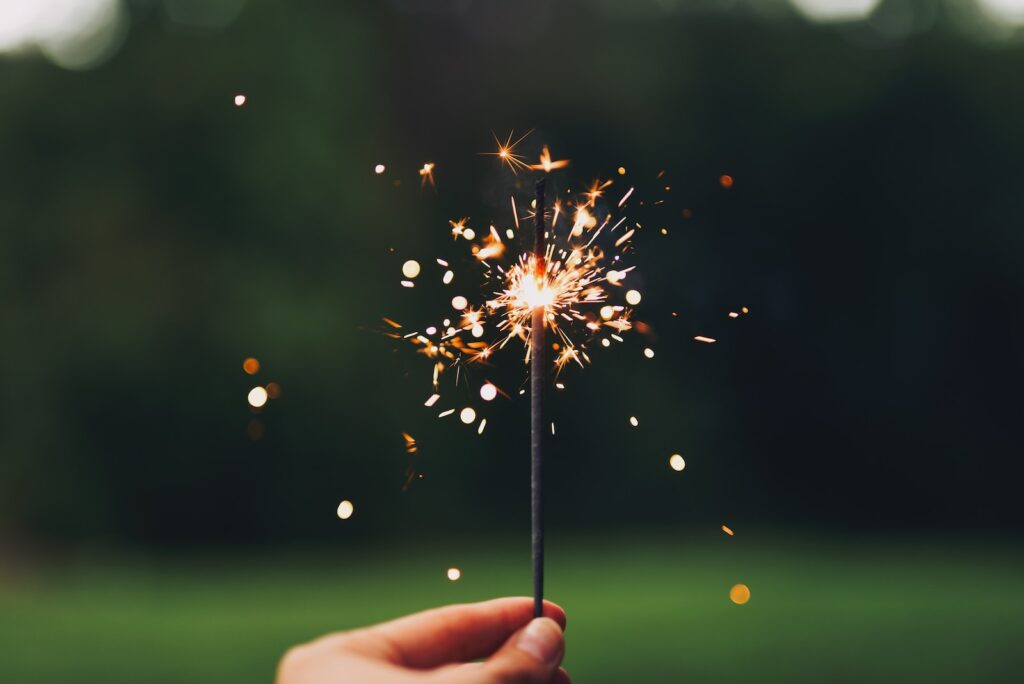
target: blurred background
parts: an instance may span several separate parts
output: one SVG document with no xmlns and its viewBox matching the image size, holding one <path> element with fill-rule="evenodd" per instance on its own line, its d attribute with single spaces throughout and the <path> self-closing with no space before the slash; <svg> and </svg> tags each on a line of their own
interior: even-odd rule
<svg viewBox="0 0 1024 684">
<path fill-rule="evenodd" d="M 511 227 L 510 194 L 528 203 L 533 176 L 500 169 L 492 136 L 534 130 L 519 149 L 532 163 L 544 144 L 572 164 L 552 181 L 561 192 L 611 177 L 610 203 L 635 186 L 637 317 L 647 326 L 585 369 L 568 367 L 550 401 L 556 428 L 548 461 L 549 595 L 569 611 L 567 667 L 579 682 L 1015 681 L 1021 676 L 1024 587 L 1020 496 L 1024 179 L 1024 0 L 530 0 L 502 4 L 471 0 L 273 3 L 256 0 L 1 0 L 0 5 L 0 326 L 0 679 L 21 682 L 270 682 L 278 656 L 293 642 L 435 605 L 529 592 L 528 415 L 516 392 L 526 372 L 514 353 L 495 372 L 513 399 L 481 403 L 475 385 L 442 390 L 443 402 L 429 409 L 431 362 L 385 335 L 384 316 L 415 328 L 435 320 L 449 301 L 433 259 L 458 255 L 448 220 Z M 484 432 L 437 412 L 472 404 L 488 422 Z M 421 287 L 402 288 L 402 263 L 422 263 Z"/>
</svg>

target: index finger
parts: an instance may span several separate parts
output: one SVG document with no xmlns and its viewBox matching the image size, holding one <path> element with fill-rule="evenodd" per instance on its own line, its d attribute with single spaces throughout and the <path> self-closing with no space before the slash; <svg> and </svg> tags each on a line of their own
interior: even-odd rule
<svg viewBox="0 0 1024 684">
<path fill-rule="evenodd" d="M 533 616 L 533 599 L 526 597 L 497 599 L 473 604 L 454 605 L 429 610 L 371 627 L 352 635 L 356 649 L 365 652 L 369 649 L 376 656 L 407 667 L 427 668 L 454 662 L 465 662 L 485 657 L 497 650 L 512 634 L 529 623 Z M 549 601 L 544 601 L 544 616 L 553 619 L 564 629 L 566 624 L 565 612 L 561 607 Z M 367 649 L 359 648 L 359 643 L 364 638 Z"/>
</svg>

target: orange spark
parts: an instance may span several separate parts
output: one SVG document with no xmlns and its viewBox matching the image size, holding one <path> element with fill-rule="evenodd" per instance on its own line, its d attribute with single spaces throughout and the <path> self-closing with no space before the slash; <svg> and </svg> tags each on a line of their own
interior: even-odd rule
<svg viewBox="0 0 1024 684">
<path fill-rule="evenodd" d="M 549 172 L 553 170 L 567 167 L 570 163 L 569 160 L 562 160 L 552 161 L 551 155 L 548 146 L 544 144 L 539 159 L 539 163 L 528 167 L 533 170 L 541 170 L 545 172 Z"/>
</svg>

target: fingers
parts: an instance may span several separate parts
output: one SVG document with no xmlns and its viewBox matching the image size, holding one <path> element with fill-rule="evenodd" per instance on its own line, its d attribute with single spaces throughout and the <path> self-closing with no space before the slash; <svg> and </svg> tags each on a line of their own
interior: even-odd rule
<svg viewBox="0 0 1024 684">
<path fill-rule="evenodd" d="M 498 599 L 481 603 L 450 606 L 427 611 L 379 625 L 348 635 L 346 646 L 354 651 L 409 667 L 428 668 L 455 662 L 465 662 L 488 656 L 508 640 L 511 635 L 529 623 L 532 617 L 533 602 L 529 597 Z M 553 627 L 557 629 L 559 641 L 565 624 L 565 613 L 558 605 L 545 601 L 544 613 Z"/>
<path fill-rule="evenodd" d="M 569 684 L 568 675 L 558 667 L 564 655 L 564 640 L 562 630 L 558 623 L 548 617 L 533 620 L 524 628 L 512 635 L 502 647 L 484 663 L 442 668 L 431 673 L 426 681 L 449 684 Z"/>
</svg>

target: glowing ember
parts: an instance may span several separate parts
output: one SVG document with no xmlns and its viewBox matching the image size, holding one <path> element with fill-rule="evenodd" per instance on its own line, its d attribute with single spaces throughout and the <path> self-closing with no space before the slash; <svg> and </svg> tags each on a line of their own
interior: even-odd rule
<svg viewBox="0 0 1024 684">
<path fill-rule="evenodd" d="M 253 375 L 259 372 L 260 366 L 260 362 L 256 358 L 250 357 L 244 360 L 243 364 L 243 368 L 244 372 L 250 375 Z"/>
<path fill-rule="evenodd" d="M 354 512 L 354 506 L 352 502 L 348 500 L 342 500 L 337 507 L 337 517 L 343 520 L 350 519 Z"/>
<path fill-rule="evenodd" d="M 681 472 L 685 467 L 685 461 L 683 457 L 679 454 L 674 454 L 670 456 L 669 463 L 670 467 L 677 472 Z"/>
<path fill-rule="evenodd" d="M 735 535 L 732 529 L 727 526 L 723 524 L 721 527 L 722 531 L 726 533 L 727 535 L 731 536 Z"/>
<path fill-rule="evenodd" d="M 629 420 L 630 424 L 634 427 L 638 427 L 638 419 L 634 416 L 630 416 Z"/>
<path fill-rule="evenodd" d="M 421 187 L 423 187 L 429 182 L 432 187 L 436 187 L 433 172 L 435 165 L 433 162 L 426 162 L 419 171 L 421 178 Z"/>
<path fill-rule="evenodd" d="M 751 592 L 748 586 L 744 584 L 735 584 L 730 590 L 729 597 L 732 602 L 738 605 L 746 604 L 751 599 Z"/>
<path fill-rule="evenodd" d="M 429 407 L 433 406 L 437 401 L 440 397 L 440 395 L 435 393 L 428 398 L 424 404 L 424 406 Z"/>
<path fill-rule="evenodd" d="M 379 175 L 384 173 L 386 169 L 385 165 L 383 164 L 377 164 L 374 168 L 374 170 L 375 174 Z"/>
<path fill-rule="evenodd" d="M 654 358 L 655 354 L 653 350 L 649 348 L 645 348 L 643 352 L 644 356 L 649 359 Z"/>
<path fill-rule="evenodd" d="M 704 336 L 695 336 L 693 340 L 704 343 L 712 343 L 716 342 L 716 339 Z"/>
<path fill-rule="evenodd" d="M 733 177 L 726 174 L 720 176 L 719 182 L 721 186 L 727 189 L 732 187 L 734 183 Z"/>
<path fill-rule="evenodd" d="M 449 581 L 458 581 L 461 577 L 461 570 L 456 567 L 451 567 L 446 570 L 446 575 Z"/>
<path fill-rule="evenodd" d="M 235 95 L 233 100 L 236 107 L 242 107 L 246 102 L 247 98 L 243 93 Z"/>
</svg>

